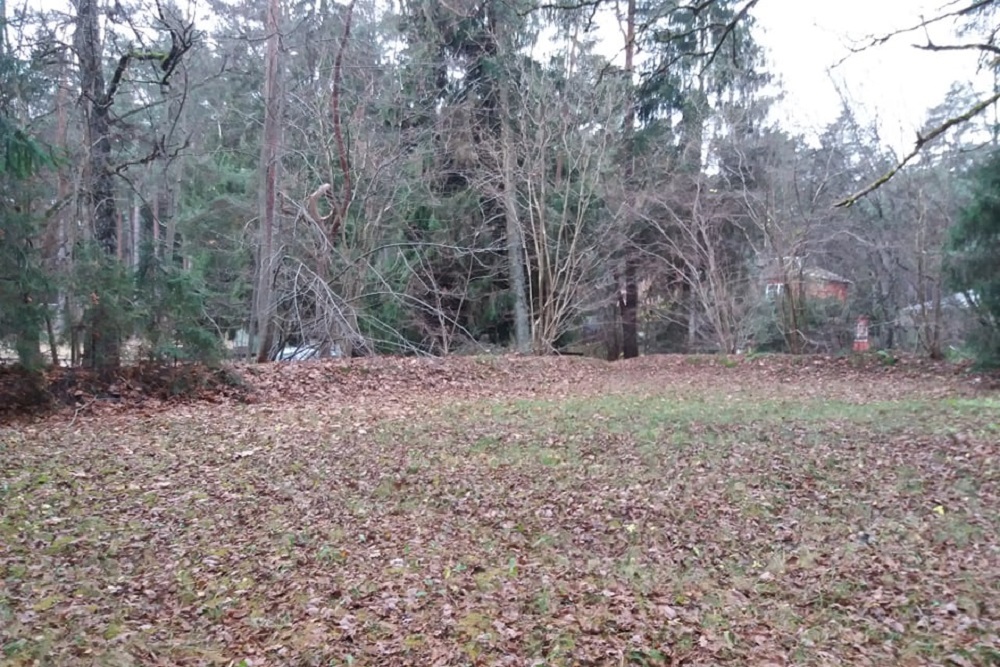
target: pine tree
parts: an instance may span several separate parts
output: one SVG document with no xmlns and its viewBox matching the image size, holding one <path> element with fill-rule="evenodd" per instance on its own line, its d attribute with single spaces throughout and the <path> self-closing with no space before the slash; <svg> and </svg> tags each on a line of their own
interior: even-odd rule
<svg viewBox="0 0 1000 667">
<path fill-rule="evenodd" d="M 14 102 L 7 91 L 28 91 L 35 74 L 28 63 L 8 52 L 5 40 L 5 23 L 2 4 L 0 4 L 0 268 L 0 340 L 11 339 L 22 366 L 33 370 L 41 365 L 42 359 L 39 349 L 39 341 L 46 319 L 45 303 L 50 284 L 41 264 L 41 258 L 36 242 L 40 221 L 31 204 L 38 194 L 32 176 L 53 163 L 50 152 L 16 121 L 12 107 Z"/>
<path fill-rule="evenodd" d="M 978 313 L 979 327 L 971 341 L 979 365 L 986 367 L 1000 367 L 1000 151 L 992 153 L 974 173 L 972 181 L 972 203 L 965 208 L 958 222 L 951 231 L 947 266 L 950 283 L 954 288 L 964 293 Z"/>
</svg>

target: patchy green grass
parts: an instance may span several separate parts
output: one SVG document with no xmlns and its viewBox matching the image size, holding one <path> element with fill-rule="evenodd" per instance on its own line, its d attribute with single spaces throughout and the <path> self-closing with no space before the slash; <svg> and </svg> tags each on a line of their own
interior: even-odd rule
<svg viewBox="0 0 1000 667">
<path fill-rule="evenodd" d="M 616 374 L 617 383 L 588 392 L 511 390 L 490 398 L 392 390 L 412 401 L 405 410 L 370 404 L 331 408 L 318 401 L 57 420 L 0 432 L 0 665 L 385 665 L 950 664 L 998 665 L 1000 581 L 999 399 L 940 390 L 934 377 L 900 382 L 892 375 L 870 377 L 863 395 L 832 375 L 828 396 L 807 382 L 698 358 L 683 362 L 685 373 L 646 371 L 632 385 L 629 366 L 600 367 L 594 374 Z"/>
</svg>

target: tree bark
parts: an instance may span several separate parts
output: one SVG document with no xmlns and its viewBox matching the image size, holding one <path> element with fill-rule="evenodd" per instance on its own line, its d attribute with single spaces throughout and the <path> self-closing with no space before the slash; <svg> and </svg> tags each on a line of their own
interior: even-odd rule
<svg viewBox="0 0 1000 667">
<path fill-rule="evenodd" d="M 516 184 L 514 171 L 516 163 L 515 148 L 510 125 L 511 117 L 510 112 L 509 83 L 506 79 L 501 82 L 500 92 L 502 109 L 501 130 L 503 185 L 503 203 L 506 220 L 506 243 L 509 283 L 514 299 L 514 314 L 515 346 L 517 351 L 523 353 L 529 352 L 531 347 L 531 333 L 524 262 L 523 231 L 517 207 Z"/>
<path fill-rule="evenodd" d="M 57 171 L 57 199 L 60 203 L 60 209 L 55 216 L 54 223 L 53 246 L 47 254 L 51 259 L 54 273 L 68 275 L 71 256 L 69 250 L 72 246 L 71 232 L 73 207 L 69 205 L 73 191 L 73 185 L 67 174 L 69 165 L 60 165 Z M 71 85 L 68 71 L 64 70 L 60 73 L 56 98 L 56 135 L 55 140 L 57 146 L 66 146 L 68 133 L 68 92 Z M 57 314 L 56 329 L 64 335 L 71 330 L 74 320 L 68 304 L 68 298 L 64 286 L 60 284 L 56 298 L 56 302 L 60 309 Z M 79 197 L 73 197 L 77 202 Z"/>
<path fill-rule="evenodd" d="M 75 42 L 79 64 L 81 90 L 84 102 L 88 154 L 89 182 L 84 194 L 91 213 L 95 240 L 106 253 L 113 256 L 117 249 L 117 226 L 111 165 L 110 118 L 111 100 L 107 98 L 103 73 L 102 50 L 98 21 L 99 13 L 98 0 L 78 0 L 77 5 L 78 12 Z"/>
<path fill-rule="evenodd" d="M 137 269 L 140 263 L 141 241 L 141 212 L 139 198 L 136 195 L 132 209 L 131 224 L 131 256 L 132 266 Z"/>
<path fill-rule="evenodd" d="M 634 251 L 630 251 L 630 255 L 626 258 L 625 273 L 625 289 L 620 304 L 622 323 L 622 356 L 626 359 L 639 357 L 638 336 L 638 280 L 636 262 Z"/>
<path fill-rule="evenodd" d="M 163 215 L 165 219 L 164 238 L 162 260 L 164 266 L 173 267 L 175 259 L 175 248 L 177 235 L 178 211 L 181 192 L 180 192 L 182 181 L 179 167 L 168 166 L 163 173 L 165 202 Z"/>
<path fill-rule="evenodd" d="M 330 214 L 324 218 L 318 213 L 318 200 L 332 189 L 332 184 L 323 184 L 308 200 L 307 209 L 321 231 L 327 234 L 327 242 L 320 250 L 317 269 L 317 277 L 325 286 L 328 282 L 328 277 L 334 250 L 351 205 L 353 196 L 351 160 L 344 137 L 340 100 L 341 100 L 344 57 L 350 42 L 355 0 L 351 0 L 345 11 L 343 32 L 334 62 L 330 102 L 330 111 L 342 180 L 339 202 L 334 202 Z M 354 340 L 359 330 L 356 314 L 351 307 L 346 312 L 334 313 L 332 319 L 336 321 L 335 332 L 328 330 L 323 338 L 319 352 L 321 359 L 331 355 L 334 335 L 339 342 L 341 356 L 350 358 L 354 351 Z M 330 304 L 331 310 L 340 310 L 336 305 Z"/>
<path fill-rule="evenodd" d="M 257 284 L 255 304 L 257 334 L 259 338 L 257 349 L 257 362 L 269 361 L 274 338 L 274 323 L 275 309 L 273 285 L 275 273 L 275 249 L 274 240 L 277 211 L 276 199 L 279 162 L 278 152 L 280 137 L 281 98 L 279 76 L 280 40 L 280 5 L 278 0 L 269 0 L 267 10 L 265 24 L 267 43 L 265 62 L 265 87 L 264 91 L 265 113 L 260 163 L 261 174 L 260 217 Z"/>
<path fill-rule="evenodd" d="M 77 24 L 74 39 L 79 65 L 80 84 L 85 118 L 86 144 L 88 155 L 88 174 L 83 191 L 85 210 L 90 218 L 94 240 L 109 260 L 114 261 L 118 250 L 118 224 L 114 195 L 114 176 L 111 163 L 110 114 L 113 99 L 106 89 L 103 71 L 103 51 L 100 37 L 98 0 L 77 0 Z M 120 333 L 108 325 L 110 316 L 105 295 L 95 293 L 92 298 L 90 325 L 91 361 L 95 367 L 107 368 L 119 366 L 119 343 Z"/>
<path fill-rule="evenodd" d="M 638 335 L 638 285 L 637 250 L 629 245 L 626 249 L 624 273 L 625 292 L 619 299 L 619 306 L 622 324 L 622 352 L 625 359 L 639 356 Z M 634 128 L 636 112 L 636 97 L 632 88 L 634 72 L 636 5 L 636 0 L 628 0 L 625 53 L 625 73 L 628 78 L 629 98 L 626 108 L 623 137 L 625 145 L 625 176 L 626 188 L 630 188 L 633 175 L 634 147 Z M 626 215 L 625 225 L 629 232 L 633 221 L 633 214 L 629 211 Z"/>
<path fill-rule="evenodd" d="M 606 312 L 611 322 L 604 322 L 602 327 L 603 335 L 603 342 L 605 347 L 606 357 L 607 361 L 616 361 L 620 359 L 622 355 L 620 315 L 620 307 L 616 301 L 602 309 L 602 314 Z"/>
<path fill-rule="evenodd" d="M 152 209 L 151 214 L 152 218 L 151 251 L 152 256 L 158 259 L 161 255 L 161 245 L 160 241 L 161 233 L 161 224 L 162 198 L 160 189 L 162 184 L 154 186 L 156 188 L 152 200 Z"/>
</svg>

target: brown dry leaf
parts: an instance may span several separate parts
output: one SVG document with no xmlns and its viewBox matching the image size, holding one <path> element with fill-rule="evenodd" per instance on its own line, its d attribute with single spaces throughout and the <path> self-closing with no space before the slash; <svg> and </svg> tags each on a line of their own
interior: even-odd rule
<svg viewBox="0 0 1000 667">
<path fill-rule="evenodd" d="M 896 664 L 986 664 L 999 629 L 990 594 L 1000 577 L 1000 557 L 991 542 L 998 511 L 998 399 L 941 366 L 908 361 L 890 369 L 849 359 L 645 357 L 616 364 L 583 359 L 532 358 L 376 359 L 242 367 L 250 387 L 240 397 L 212 389 L 198 400 L 162 401 L 141 393 L 160 377 L 116 379 L 122 399 L 0 429 L 0 646 L 10 664 L 346 664 L 366 665 L 555 664 Z M 86 384 L 86 397 L 107 390 Z"/>
</svg>

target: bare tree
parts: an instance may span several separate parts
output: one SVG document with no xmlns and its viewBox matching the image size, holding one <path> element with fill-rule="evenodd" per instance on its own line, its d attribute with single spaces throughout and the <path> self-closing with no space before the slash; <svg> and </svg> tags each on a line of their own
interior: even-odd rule
<svg viewBox="0 0 1000 667">
<path fill-rule="evenodd" d="M 427 333 L 424 351 L 451 352 L 456 340 L 471 337 L 458 320 L 470 301 L 467 286 L 477 274 L 478 252 L 494 252 L 494 248 L 475 249 L 463 244 L 407 237 L 407 216 L 428 180 L 439 177 L 422 152 L 433 135 L 455 139 L 444 113 L 439 126 L 409 128 L 386 123 L 387 116 L 397 118 L 414 101 L 396 87 L 397 71 L 383 63 L 377 45 L 352 38 L 352 25 L 368 28 L 370 6 L 351 3 L 338 11 L 338 20 L 325 25 L 329 39 L 313 38 L 304 53 L 312 65 L 288 86 L 285 155 L 289 171 L 282 194 L 283 210 L 290 222 L 278 241 L 276 283 L 276 336 L 269 353 L 275 356 L 284 345 L 308 344 L 319 356 L 370 354 L 377 344 L 421 352 L 393 325 L 377 317 L 381 307 L 403 313 L 400 319 Z M 320 178 L 322 183 L 309 194 L 299 191 L 300 184 Z M 439 272 L 454 259 L 456 271 L 446 276 Z M 330 74 L 317 80 L 316 71 Z M 470 227 L 470 236 L 480 231 Z"/>
<path fill-rule="evenodd" d="M 280 59 L 282 50 L 281 19 L 281 9 L 279 0 L 268 0 L 265 18 L 265 37 L 266 41 L 264 95 L 264 125 L 260 159 L 259 244 L 255 305 L 256 315 L 256 332 L 259 337 L 256 354 L 258 362 L 269 361 L 274 340 L 274 318 L 277 305 L 274 298 L 274 283 L 276 271 L 276 259 L 275 238 L 279 211 L 277 199 L 280 159 L 280 147 L 283 97 L 280 78 Z"/>
<path fill-rule="evenodd" d="M 516 219 L 523 242 L 517 249 L 517 261 L 530 268 L 526 294 L 531 305 L 530 334 L 531 347 L 537 355 L 554 351 L 558 341 L 584 314 L 593 311 L 599 300 L 599 284 L 608 271 L 615 246 L 616 215 L 605 207 L 604 182 L 615 170 L 616 139 L 615 124 L 622 114 L 621 87 L 609 81 L 595 86 L 592 71 L 553 72 L 526 66 L 509 78 L 518 82 L 515 105 L 508 101 L 505 128 L 498 143 L 485 147 L 486 167 L 483 176 L 483 191 L 494 197 L 503 197 L 509 220 Z M 566 77 L 562 86 L 553 86 L 553 77 Z"/>
<path fill-rule="evenodd" d="M 673 178 L 661 187 L 652 189 L 643 209 L 643 221 L 656 233 L 654 242 L 643 245 L 642 250 L 657 259 L 650 271 L 655 277 L 682 276 L 690 297 L 688 322 L 695 324 L 688 331 L 692 339 L 698 335 L 697 323 L 703 321 L 707 324 L 708 336 L 720 352 L 732 354 L 746 346 L 751 333 L 751 317 L 756 294 L 751 285 L 749 271 L 753 259 L 745 252 L 752 247 L 745 228 L 750 222 L 744 207 L 748 197 L 738 189 L 730 191 L 728 183 L 699 174 Z M 696 340 L 689 340 L 689 345 L 697 345 Z"/>
</svg>

